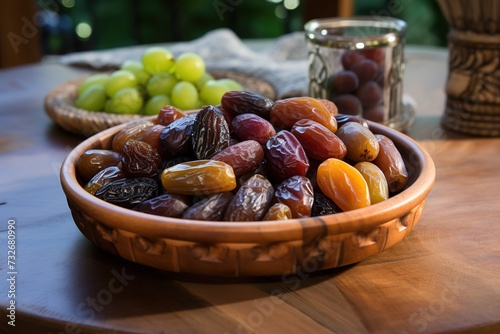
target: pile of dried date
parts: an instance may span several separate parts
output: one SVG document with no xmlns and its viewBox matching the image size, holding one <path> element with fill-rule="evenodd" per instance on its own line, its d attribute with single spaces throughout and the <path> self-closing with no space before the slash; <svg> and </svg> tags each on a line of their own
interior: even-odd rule
<svg viewBox="0 0 500 334">
<path fill-rule="evenodd" d="M 93 149 L 84 153 L 75 166 L 85 190 L 103 200 L 116 205 L 151 214 L 180 218 L 215 221 L 244 221 L 277 220 L 325 215 L 364 207 L 384 200 L 403 189 L 408 181 L 408 175 L 402 156 L 390 138 L 371 132 L 366 121 L 358 117 L 339 114 L 336 106 L 331 101 L 302 96 L 274 101 L 254 93 L 242 91 L 230 91 L 223 96 L 221 105 L 204 107 L 197 114 L 187 114 L 172 106 L 165 106 L 154 121 L 138 121 L 130 124 L 114 135 L 111 149 Z"/>
</svg>

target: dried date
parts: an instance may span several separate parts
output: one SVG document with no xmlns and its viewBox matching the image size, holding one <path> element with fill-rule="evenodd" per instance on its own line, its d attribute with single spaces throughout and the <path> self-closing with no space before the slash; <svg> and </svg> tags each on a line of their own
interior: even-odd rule
<svg viewBox="0 0 500 334">
<path fill-rule="evenodd" d="M 154 149 L 159 153 L 162 158 L 165 158 L 166 154 L 166 152 L 161 148 L 159 137 L 162 131 L 164 130 L 165 126 L 157 124 L 156 124 L 143 135 L 140 139 L 140 141 L 147 143 Z"/>
<path fill-rule="evenodd" d="M 270 205 L 273 197 L 274 190 L 271 183 L 264 177 L 262 175 L 256 174 L 241 186 L 229 204 L 224 215 L 224 221 L 257 221 L 262 220 Z"/>
<path fill-rule="evenodd" d="M 122 157 L 123 170 L 126 175 L 131 178 L 144 177 L 156 178 L 158 174 L 158 167 L 161 161 L 161 158 L 158 152 L 148 144 L 144 142 L 136 140 L 130 140 L 124 143 Z"/>
<path fill-rule="evenodd" d="M 274 102 L 270 99 L 259 94 L 251 92 L 243 91 L 229 91 L 224 94 L 221 100 L 222 107 L 229 112 L 237 115 L 242 114 L 249 113 L 258 115 L 264 118 L 268 118 L 271 109 L 272 109 Z"/>
<path fill-rule="evenodd" d="M 224 192 L 211 195 L 201 200 L 194 204 L 189 208 L 185 211 L 182 218 L 187 219 L 210 221 L 220 221 L 223 219 L 225 211 L 229 203 L 234 196 L 232 192 Z"/>
<path fill-rule="evenodd" d="M 194 115 L 188 115 L 174 121 L 165 127 L 159 136 L 160 145 L 167 156 L 173 157 L 177 156 L 188 155 L 192 153 L 191 136 L 195 119 L 194 120 Z"/>
<path fill-rule="evenodd" d="M 163 186 L 168 192 L 189 195 L 207 195 L 220 192 L 231 191 L 236 188 L 236 179 L 232 167 L 224 162 L 211 160 L 196 160 L 178 164 L 166 169 L 162 172 L 161 179 Z"/>
<path fill-rule="evenodd" d="M 157 182 L 150 178 L 125 178 L 110 182 L 105 185 L 97 191 L 96 190 L 95 196 L 105 201 L 122 207 L 131 208 L 139 203 L 152 198 L 156 196 L 158 187 Z"/>
<path fill-rule="evenodd" d="M 167 106 L 162 107 L 156 118 L 156 124 L 166 126 L 170 124 L 174 121 L 188 115 L 178 108 L 174 106 L 167 105 Z"/>
<path fill-rule="evenodd" d="M 232 134 L 240 140 L 254 140 L 263 145 L 273 136 L 277 133 L 271 123 L 258 115 L 252 114 L 247 113 L 236 116 L 232 121 Z"/>
<path fill-rule="evenodd" d="M 116 166 L 109 166 L 98 173 L 85 185 L 84 189 L 88 192 L 93 195 L 101 188 L 106 184 L 115 180 L 121 179 L 125 178 L 125 176 L 121 169 Z"/>
<path fill-rule="evenodd" d="M 305 176 L 309 167 L 309 161 L 303 148 L 295 136 L 290 132 L 286 130 L 282 130 L 268 140 L 266 144 L 265 155 L 271 170 L 271 176 L 279 182 L 283 181 L 295 175 Z"/>
<path fill-rule="evenodd" d="M 348 122 L 339 128 L 336 134 L 344 143 L 347 148 L 347 158 L 354 162 L 369 161 L 373 161 L 377 156 L 379 152 L 379 144 L 374 134 L 367 128 L 356 122 Z"/>
<path fill-rule="evenodd" d="M 292 219 L 292 212 L 288 206 L 282 203 L 274 203 L 268 210 L 263 219 L 264 220 L 283 220 Z"/>
<path fill-rule="evenodd" d="M 314 195 L 314 200 L 312 208 L 311 216 L 315 217 L 339 213 L 343 211 L 329 198 L 320 192 L 316 192 Z"/>
<path fill-rule="evenodd" d="M 110 166 L 121 166 L 122 155 L 118 153 L 111 150 L 99 149 L 90 149 L 83 153 L 79 158 L 76 164 L 76 169 L 80 177 L 86 182 L 87 182 L 99 172 L 104 169 Z"/>
<path fill-rule="evenodd" d="M 226 163 L 233 167 L 234 173 L 237 177 L 249 172 L 258 167 L 264 157 L 264 151 L 261 145 L 257 142 L 253 140 L 248 140 L 232 145 L 226 148 L 212 157 L 212 160 L 221 161 Z"/>
<path fill-rule="evenodd" d="M 191 137 L 192 139 L 192 148 L 195 155 L 198 159 L 209 159 L 216 154 L 229 146 L 230 138 L 230 132 L 229 127 L 221 111 L 213 106 L 206 106 L 201 111 L 196 114 L 195 120 Z"/>
<path fill-rule="evenodd" d="M 308 157 L 319 161 L 323 161 L 330 158 L 344 159 L 347 153 L 347 148 L 340 138 L 328 129 L 319 123 L 312 120 L 304 119 L 296 122 L 292 127 L 291 131 L 302 145 Z"/>
<path fill-rule="evenodd" d="M 335 116 L 335 117 L 337 121 L 337 124 L 339 128 L 345 124 L 346 123 L 350 122 L 354 122 L 358 123 L 367 128 L 369 128 L 368 123 L 365 119 L 358 116 L 345 114 L 339 114 Z"/>
<path fill-rule="evenodd" d="M 325 106 L 320 100 L 309 97 L 293 97 L 295 98 L 284 99 L 276 101 L 270 113 L 270 120 L 276 130 L 280 130 L 284 129 L 289 130 L 298 121 L 302 119 L 310 119 L 316 121 L 335 133 L 337 130 L 337 123 L 335 117 Z"/>
<path fill-rule="evenodd" d="M 314 199 L 314 193 L 312 185 L 308 177 L 296 175 L 284 181 L 277 186 L 274 196 L 277 202 L 287 205 L 291 210 L 293 218 L 302 218 L 311 216 L 311 212 Z"/>
<path fill-rule="evenodd" d="M 145 213 L 161 216 L 177 218 L 181 218 L 184 212 L 188 209 L 191 204 L 191 200 L 188 196 L 176 194 L 165 193 L 161 195 L 142 202 L 136 205 L 133 210 Z"/>
<path fill-rule="evenodd" d="M 138 140 L 148 131 L 154 126 L 154 123 L 150 121 L 145 121 L 141 120 L 132 123 L 128 125 L 113 136 L 112 145 L 112 149 L 116 152 L 121 153 L 124 145 L 128 140 Z"/>
<path fill-rule="evenodd" d="M 386 178 L 390 192 L 395 193 L 400 192 L 407 185 L 409 177 L 404 161 L 399 151 L 392 140 L 385 136 L 378 134 L 375 135 L 380 147 L 379 156 L 372 162 L 382 170 Z"/>
</svg>

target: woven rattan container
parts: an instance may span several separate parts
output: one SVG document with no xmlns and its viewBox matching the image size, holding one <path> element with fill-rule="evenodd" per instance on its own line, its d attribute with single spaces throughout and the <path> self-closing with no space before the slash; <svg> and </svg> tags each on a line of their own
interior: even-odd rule
<svg viewBox="0 0 500 334">
<path fill-rule="evenodd" d="M 442 121 L 444 127 L 466 134 L 481 136 L 500 136 L 500 1 L 490 0 L 465 0 L 459 1 L 437 0 L 444 15 L 450 24 L 449 43 L 449 72 L 448 81 L 446 87 L 447 99 Z"/>
</svg>

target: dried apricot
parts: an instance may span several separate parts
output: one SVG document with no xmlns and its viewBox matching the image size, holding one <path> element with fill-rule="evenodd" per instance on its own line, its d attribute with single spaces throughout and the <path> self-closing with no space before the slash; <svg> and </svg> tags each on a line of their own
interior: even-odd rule
<svg viewBox="0 0 500 334">
<path fill-rule="evenodd" d="M 321 163 L 317 172 L 317 183 L 322 192 L 331 199 L 344 211 L 348 211 L 368 206 L 371 204 L 368 186 L 365 180 L 359 171 L 344 161 L 334 158 L 330 158 Z"/>
</svg>

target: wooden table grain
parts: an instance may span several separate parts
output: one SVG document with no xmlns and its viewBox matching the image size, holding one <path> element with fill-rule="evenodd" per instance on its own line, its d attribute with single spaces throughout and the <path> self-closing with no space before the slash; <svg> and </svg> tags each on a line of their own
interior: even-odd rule
<svg viewBox="0 0 500 334">
<path fill-rule="evenodd" d="M 437 170 L 436 183 L 429 196 L 419 224 L 406 239 L 389 250 L 355 265 L 313 273 L 267 278 L 220 279 L 168 273 L 128 262 L 100 251 L 84 238 L 75 226 L 59 182 L 59 168 L 66 155 L 82 138 L 66 133 L 53 124 L 43 111 L 43 98 L 52 87 L 82 75 L 85 71 L 53 64 L 34 64 L 0 71 L 0 242 L 0 306 L 5 314 L 0 320 L 0 333 L 400 333 L 500 333 L 500 138 L 480 138 L 464 136 L 441 129 L 440 117 L 444 107 L 444 88 L 447 72 L 447 49 L 408 48 L 404 91 L 417 101 L 417 118 L 408 133 L 423 145 L 434 159 Z M 8 224 L 16 226 L 15 285 L 11 285 L 7 256 Z M 9 307 L 11 299 L 15 301 L 15 327 L 9 324 Z M 13 286 L 16 297 L 7 297 Z"/>
</svg>

